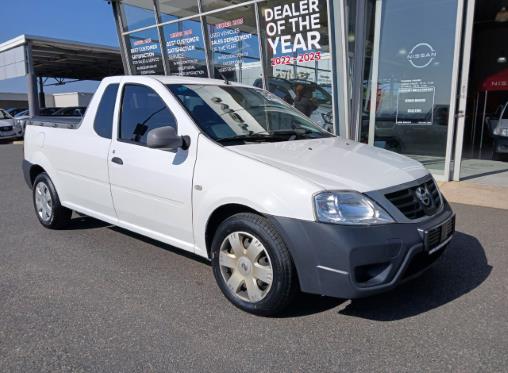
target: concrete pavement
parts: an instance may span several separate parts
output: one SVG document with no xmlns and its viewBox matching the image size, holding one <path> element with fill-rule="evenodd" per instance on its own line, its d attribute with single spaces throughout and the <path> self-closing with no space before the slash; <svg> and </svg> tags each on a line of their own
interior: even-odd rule
<svg viewBox="0 0 508 373">
<path fill-rule="evenodd" d="M 284 317 L 274 319 L 251 316 L 236 309 L 226 301 L 215 284 L 209 265 L 192 255 L 92 219 L 76 216 L 68 230 L 51 232 L 40 226 L 33 212 L 30 192 L 23 182 L 20 167 L 22 154 L 20 145 L 0 145 L 0 315 L 0 372 L 56 372 L 60 371 L 107 372 L 112 371 L 179 372 L 337 372 L 341 371 L 390 372 L 441 371 L 466 372 L 504 372 L 508 364 L 508 271 L 508 211 L 455 204 L 458 231 L 448 250 L 433 267 L 421 277 L 389 293 L 360 300 L 348 301 L 310 296 L 301 296 Z"/>
</svg>

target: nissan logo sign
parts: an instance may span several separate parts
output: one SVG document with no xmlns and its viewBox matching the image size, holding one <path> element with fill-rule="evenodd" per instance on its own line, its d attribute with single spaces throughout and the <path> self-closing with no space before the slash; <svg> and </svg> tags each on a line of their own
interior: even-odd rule
<svg viewBox="0 0 508 373">
<path fill-rule="evenodd" d="M 415 45 L 412 49 L 407 56 L 407 58 L 411 65 L 416 68 L 424 68 L 430 65 L 434 60 L 437 56 L 437 52 L 435 50 L 430 44 L 426 43 L 420 43 Z"/>
<path fill-rule="evenodd" d="M 432 198 L 430 193 L 427 187 L 421 186 L 415 190 L 416 199 L 417 198 L 424 207 L 430 207 L 432 203 Z"/>
</svg>

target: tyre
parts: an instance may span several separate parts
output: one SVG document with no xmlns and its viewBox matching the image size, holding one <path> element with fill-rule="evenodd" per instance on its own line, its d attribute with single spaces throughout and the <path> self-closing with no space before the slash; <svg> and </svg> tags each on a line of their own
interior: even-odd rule
<svg viewBox="0 0 508 373">
<path fill-rule="evenodd" d="M 265 316 L 273 316 L 279 314 L 288 306 L 298 289 L 296 272 L 291 257 L 287 248 L 277 231 L 266 218 L 252 213 L 239 213 L 225 220 L 218 228 L 212 243 L 212 266 L 215 278 L 221 290 L 230 302 L 240 309 L 253 314 Z"/>
<path fill-rule="evenodd" d="M 45 227 L 51 229 L 60 229 L 65 227 L 69 222 L 73 211 L 62 206 L 55 188 L 51 180 L 47 174 L 43 172 L 36 177 L 33 186 L 33 202 L 37 217 L 40 223 Z"/>
</svg>

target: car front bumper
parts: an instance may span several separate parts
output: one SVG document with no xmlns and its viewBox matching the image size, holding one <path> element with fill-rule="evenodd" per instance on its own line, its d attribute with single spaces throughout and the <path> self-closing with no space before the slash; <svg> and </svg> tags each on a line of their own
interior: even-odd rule
<svg viewBox="0 0 508 373">
<path fill-rule="evenodd" d="M 445 200 L 443 208 L 439 213 L 421 223 L 398 223 L 368 226 L 354 226 L 327 224 L 273 216 L 269 218 L 278 229 L 290 250 L 298 275 L 302 292 L 349 299 L 364 297 L 390 290 L 402 282 L 418 275 L 428 268 L 445 250 L 452 237 L 454 229 L 454 213 Z M 439 243 L 429 249 L 426 233 L 442 225 L 450 228 L 449 234 L 443 236 Z"/>
<path fill-rule="evenodd" d="M 19 138 L 23 136 L 23 131 L 21 127 L 19 126 L 13 126 L 12 130 L 5 131 L 0 128 L 0 140 L 4 140 L 13 139 Z"/>
</svg>

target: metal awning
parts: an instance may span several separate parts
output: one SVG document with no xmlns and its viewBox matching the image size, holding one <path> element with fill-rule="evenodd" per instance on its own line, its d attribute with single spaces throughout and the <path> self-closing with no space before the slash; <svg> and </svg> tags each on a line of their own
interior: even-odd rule
<svg viewBox="0 0 508 373">
<path fill-rule="evenodd" d="M 26 75 L 31 69 L 36 76 L 41 77 L 83 80 L 100 80 L 107 76 L 124 74 L 120 52 L 118 48 L 101 45 L 27 35 L 22 35 L 0 44 L 0 80 Z"/>
<path fill-rule="evenodd" d="M 65 79 L 76 80 L 101 80 L 107 76 L 124 74 L 124 67 L 119 49 L 115 47 L 28 35 L 22 35 L 0 44 L 0 80 L 26 76 L 27 80 L 29 109 L 31 115 L 37 115 L 39 111 L 39 106 L 43 105 L 43 99 L 38 99 L 37 96 L 44 97 L 42 78 L 56 78 L 59 84 L 63 84 Z M 37 78 L 39 78 L 39 95 L 37 88 Z"/>
</svg>

